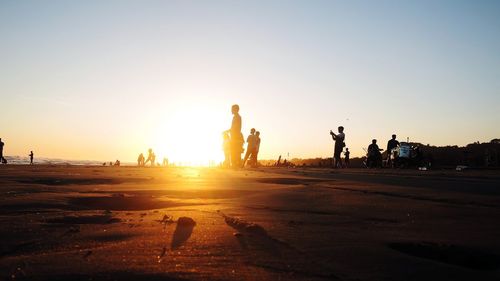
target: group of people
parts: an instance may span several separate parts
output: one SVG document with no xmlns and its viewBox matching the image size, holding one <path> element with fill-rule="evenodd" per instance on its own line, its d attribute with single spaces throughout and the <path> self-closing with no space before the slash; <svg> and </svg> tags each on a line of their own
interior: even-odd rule
<svg viewBox="0 0 500 281">
<path fill-rule="evenodd" d="M 383 159 L 382 158 L 382 153 L 383 149 L 379 148 L 377 144 L 377 140 L 373 139 L 371 144 L 368 146 L 367 153 L 367 167 L 373 167 L 382 166 Z M 396 139 L 396 134 L 393 134 L 391 138 L 388 142 L 386 151 L 387 153 L 386 158 L 386 162 L 388 167 L 392 167 L 394 163 L 393 164 L 393 160 L 396 156 L 396 150 L 400 144 Z"/>
<path fill-rule="evenodd" d="M 7 161 L 3 154 L 3 151 L 5 143 L 3 142 L 1 138 L 0 139 L 0 163 L 3 164 L 7 164 Z M 34 155 L 33 151 L 29 151 L 31 152 L 28 155 L 28 156 L 30 160 L 30 165 L 33 165 L 34 163 Z"/>
<path fill-rule="evenodd" d="M 148 156 L 149 157 L 145 158 L 143 153 L 140 153 L 137 160 L 138 166 L 142 167 L 146 166 L 146 164 L 150 163 L 151 166 L 160 166 L 160 164 L 158 163 L 156 163 L 156 155 L 151 147 L 148 150 Z M 163 158 L 162 166 L 168 166 L 168 160 L 167 158 Z"/>
<path fill-rule="evenodd" d="M 223 164 L 224 167 L 240 168 L 245 166 L 247 164 L 253 167 L 258 166 L 258 155 L 260 147 L 260 132 L 252 128 L 250 134 L 247 138 L 247 150 L 242 161 L 241 156 L 245 150 L 243 146 L 245 141 L 241 131 L 242 123 L 242 119 L 239 113 L 239 105 L 236 104 L 231 107 L 231 112 L 233 116 L 230 130 L 223 131 L 223 149 L 225 158 Z"/>
</svg>

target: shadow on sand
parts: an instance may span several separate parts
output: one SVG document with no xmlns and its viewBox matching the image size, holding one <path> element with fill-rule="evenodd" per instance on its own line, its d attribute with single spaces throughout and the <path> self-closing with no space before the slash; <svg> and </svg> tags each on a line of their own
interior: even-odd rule
<svg viewBox="0 0 500 281">
<path fill-rule="evenodd" d="M 171 246 L 171 249 L 176 249 L 183 245 L 190 237 L 193 231 L 193 229 L 196 224 L 196 223 L 192 218 L 186 217 L 180 217 L 177 222 L 176 228 L 173 234 Z"/>
</svg>

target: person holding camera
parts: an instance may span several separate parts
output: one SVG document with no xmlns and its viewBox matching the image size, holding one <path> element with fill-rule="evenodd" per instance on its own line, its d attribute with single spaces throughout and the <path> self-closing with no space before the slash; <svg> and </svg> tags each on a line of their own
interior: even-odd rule
<svg viewBox="0 0 500 281">
<path fill-rule="evenodd" d="M 345 140 L 344 127 L 339 125 L 338 130 L 338 134 L 333 133 L 332 129 L 331 131 L 330 129 L 330 134 L 335 143 L 334 148 L 333 164 L 333 168 L 342 168 L 342 165 L 341 154 L 345 145 L 344 140 Z"/>
</svg>

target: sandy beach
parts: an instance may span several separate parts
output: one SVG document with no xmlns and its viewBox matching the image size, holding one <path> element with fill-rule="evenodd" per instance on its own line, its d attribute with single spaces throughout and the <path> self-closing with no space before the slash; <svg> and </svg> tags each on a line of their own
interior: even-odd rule
<svg viewBox="0 0 500 281">
<path fill-rule="evenodd" d="M 340 280 L 499 280 L 500 274 L 500 175 L 497 171 L 444 171 L 289 169 L 268 168 L 234 171 L 209 168 L 161 168 L 54 166 L 1 166 L 0 171 L 0 218 L 1 222 L 0 271 L 2 280 Z"/>
</svg>

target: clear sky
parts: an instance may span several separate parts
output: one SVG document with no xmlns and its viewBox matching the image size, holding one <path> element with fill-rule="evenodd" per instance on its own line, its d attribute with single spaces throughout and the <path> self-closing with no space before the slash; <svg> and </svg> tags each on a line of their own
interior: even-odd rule
<svg viewBox="0 0 500 281">
<path fill-rule="evenodd" d="M 301 157 L 330 156 L 334 150 L 328 131 L 344 124 L 346 131 L 346 142 L 353 156 L 360 156 L 372 138 L 378 138 L 383 147 L 393 132 L 400 138 L 436 145 L 463 145 L 476 141 L 487 141 L 500 136 L 500 1 L 395 1 L 123 1 L 14 1 L 0 0 L 0 136 L 6 144 L 4 153 L 8 155 L 27 155 L 31 149 L 39 156 L 81 159 L 134 161 L 139 153 L 152 146 L 160 159 L 167 155 L 172 161 L 200 162 L 206 159 L 221 160 L 221 131 L 230 127 L 230 107 L 234 102 L 240 105 L 245 135 L 253 126 L 262 132 L 261 158 L 276 158 L 280 154 Z"/>
</svg>

